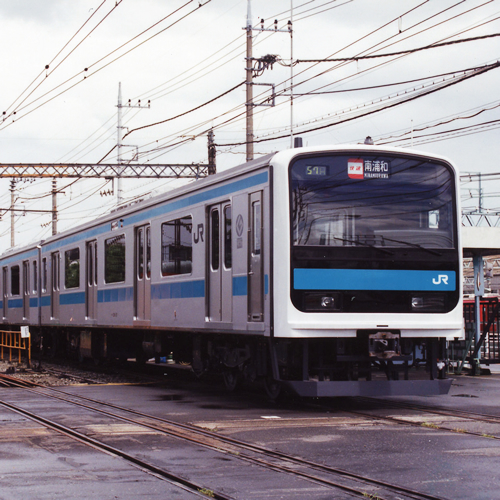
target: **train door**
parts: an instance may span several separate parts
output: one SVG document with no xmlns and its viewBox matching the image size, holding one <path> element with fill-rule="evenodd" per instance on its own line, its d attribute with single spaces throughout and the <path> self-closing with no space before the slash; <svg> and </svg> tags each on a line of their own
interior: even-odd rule
<svg viewBox="0 0 500 500">
<path fill-rule="evenodd" d="M 145 225 L 140 227 L 136 228 L 135 235 L 135 271 L 134 302 L 134 314 L 135 320 L 150 321 L 151 317 L 151 230 L 150 225 Z"/>
<path fill-rule="evenodd" d="M 7 318 L 8 310 L 8 267 L 3 267 L 2 272 L 2 279 L 3 301 L 3 318 Z"/>
<path fill-rule="evenodd" d="M 209 235 L 208 240 L 208 289 L 207 300 L 208 298 L 207 317 L 208 321 L 217 322 L 232 322 L 232 238 L 231 233 L 232 215 L 230 203 L 222 203 L 210 207 L 209 211 L 208 232 Z"/>
<path fill-rule="evenodd" d="M 86 242 L 86 315 L 87 319 L 97 319 L 97 240 Z"/>
<path fill-rule="evenodd" d="M 248 243 L 249 247 L 248 256 L 249 261 L 248 266 L 248 320 L 252 322 L 259 321 L 263 321 L 264 296 L 263 263 L 263 232 L 262 195 L 262 191 L 250 194 L 249 200 L 250 206 L 249 214 L 250 218 L 249 225 L 249 236 Z"/>
<path fill-rule="evenodd" d="M 53 252 L 51 255 L 51 306 L 51 318 L 55 319 L 59 318 L 59 311 L 60 279 L 60 257 L 59 252 Z"/>
<path fill-rule="evenodd" d="M 29 318 L 30 308 L 29 299 L 30 301 L 30 290 L 29 292 L 30 285 L 30 272 L 29 261 L 23 261 L 23 318 Z"/>
</svg>

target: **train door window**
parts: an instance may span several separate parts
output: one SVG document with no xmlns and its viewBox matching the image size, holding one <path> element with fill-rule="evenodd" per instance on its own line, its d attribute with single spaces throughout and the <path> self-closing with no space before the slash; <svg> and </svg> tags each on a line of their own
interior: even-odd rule
<svg viewBox="0 0 500 500">
<path fill-rule="evenodd" d="M 20 269 L 19 265 L 16 265 L 11 267 L 11 295 L 19 295 L 20 293 Z"/>
<path fill-rule="evenodd" d="M 252 214 L 253 212 L 252 221 L 253 244 L 252 251 L 253 255 L 260 255 L 261 251 L 261 226 L 262 228 L 261 219 L 261 201 L 257 201 L 252 203 Z"/>
<path fill-rule="evenodd" d="M 51 254 L 51 275 L 52 279 L 51 300 L 51 318 L 55 319 L 59 319 L 60 293 L 60 256 L 59 252 L 55 252 Z"/>
<path fill-rule="evenodd" d="M 35 259 L 35 261 L 33 261 L 33 285 L 32 289 L 34 294 L 36 294 L 38 291 L 38 263 Z"/>
<path fill-rule="evenodd" d="M 161 270 L 162 276 L 169 276 L 183 274 L 190 274 L 192 271 L 192 218 L 190 215 L 161 224 Z M 151 239 L 148 235 L 146 239 Z M 149 235 L 149 227 L 147 233 Z M 147 260 L 150 261 L 150 256 Z"/>
<path fill-rule="evenodd" d="M 214 208 L 211 212 L 211 266 L 213 271 L 219 270 L 219 253 L 220 249 L 219 240 L 219 212 L 218 208 Z"/>
<path fill-rule="evenodd" d="M 125 235 L 123 234 L 118 236 L 105 240 L 105 282 L 110 283 L 125 282 Z"/>
<path fill-rule="evenodd" d="M 97 314 L 97 240 L 87 241 L 85 246 L 86 254 L 86 319 L 95 319 Z"/>
<path fill-rule="evenodd" d="M 144 228 L 137 229 L 137 277 L 142 280 L 144 276 Z"/>
<path fill-rule="evenodd" d="M 94 263 L 93 246 L 89 244 L 88 246 L 87 244 L 87 285 L 92 286 L 94 283 Z"/>
<path fill-rule="evenodd" d="M 65 252 L 65 289 L 74 288 L 78 288 L 80 284 L 80 248 L 75 248 Z"/>
<path fill-rule="evenodd" d="M 250 219 L 249 226 L 251 230 L 249 248 L 248 289 L 248 321 L 263 321 L 264 317 L 264 284 L 262 240 L 263 229 L 262 224 L 263 220 L 262 215 L 262 191 L 249 194 Z"/>
<path fill-rule="evenodd" d="M 232 266 L 232 235 L 231 230 L 232 218 L 231 205 L 226 205 L 224 208 L 224 265 L 226 269 L 230 269 Z"/>
<path fill-rule="evenodd" d="M 42 281 L 41 285 L 42 287 L 42 292 L 46 292 L 47 290 L 47 280 L 48 276 L 47 271 L 47 258 L 43 258 L 42 261 L 42 277 L 41 275 Z"/>
<path fill-rule="evenodd" d="M 151 230 L 150 226 L 146 226 L 146 233 L 145 237 L 146 241 L 146 276 L 148 279 L 151 278 Z"/>
<path fill-rule="evenodd" d="M 59 253 L 57 252 L 53 254 L 52 255 L 52 290 L 55 291 L 59 291 L 60 287 L 60 283 L 59 262 Z"/>
<path fill-rule="evenodd" d="M 28 319 L 30 310 L 29 298 L 30 292 L 30 265 L 29 261 L 23 261 L 23 278 L 22 276 L 23 284 L 23 317 Z"/>
<path fill-rule="evenodd" d="M 3 267 L 2 272 L 2 287 L 3 293 L 3 317 L 5 318 L 7 317 L 8 305 L 8 267 Z"/>
</svg>

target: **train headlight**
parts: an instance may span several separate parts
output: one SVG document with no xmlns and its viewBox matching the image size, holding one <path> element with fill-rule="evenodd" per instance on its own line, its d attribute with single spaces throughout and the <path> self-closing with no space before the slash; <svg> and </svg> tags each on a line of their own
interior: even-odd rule
<svg viewBox="0 0 500 500">
<path fill-rule="evenodd" d="M 306 311 L 325 312 L 340 311 L 340 294 L 336 293 L 331 293 L 325 292 L 321 293 L 315 292 L 310 293 L 304 293 L 305 309 Z"/>
<path fill-rule="evenodd" d="M 334 309 L 335 307 L 335 301 L 334 297 L 328 296 L 323 296 L 321 299 L 321 307 L 323 308 L 330 309 Z"/>
<path fill-rule="evenodd" d="M 411 301 L 411 308 L 413 312 L 444 312 L 446 299 L 445 294 L 424 294 L 412 296 Z"/>
</svg>

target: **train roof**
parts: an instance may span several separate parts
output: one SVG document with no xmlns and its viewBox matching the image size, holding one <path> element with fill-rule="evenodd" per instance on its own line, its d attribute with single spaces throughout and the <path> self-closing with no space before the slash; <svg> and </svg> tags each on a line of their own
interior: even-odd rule
<svg viewBox="0 0 500 500">
<path fill-rule="evenodd" d="M 66 230 L 42 240 L 20 247 L 13 247 L 0 255 L 0 261 L 24 252 L 35 249 L 39 246 L 44 246 L 77 233 L 128 215 L 138 210 L 146 209 L 158 203 L 182 196 L 193 190 L 194 186 L 198 189 L 212 185 L 232 177 L 256 170 L 272 163 L 280 164 L 288 164 L 294 157 L 314 153 L 322 153 L 330 151 L 360 151 L 373 152 L 381 149 L 390 153 L 421 156 L 444 161 L 452 165 L 450 161 L 441 156 L 406 149 L 360 144 L 343 145 L 306 147 L 285 150 L 268 154 L 253 160 L 228 169 L 211 176 L 206 177 L 157 195 L 131 202 L 113 209 L 106 214 L 93 220 Z"/>
</svg>

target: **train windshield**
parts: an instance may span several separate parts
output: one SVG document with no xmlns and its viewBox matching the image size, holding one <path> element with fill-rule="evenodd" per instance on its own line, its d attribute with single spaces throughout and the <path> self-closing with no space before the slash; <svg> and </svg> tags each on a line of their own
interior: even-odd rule
<svg viewBox="0 0 500 500">
<path fill-rule="evenodd" d="M 456 248 L 455 219 L 454 210 L 455 202 L 454 173 L 446 163 L 413 156 L 403 156 L 364 154 L 350 154 L 303 157 L 293 162 L 290 169 L 292 242 L 293 246 L 324 246 L 335 247 L 364 246 L 373 247 Z"/>
</svg>

